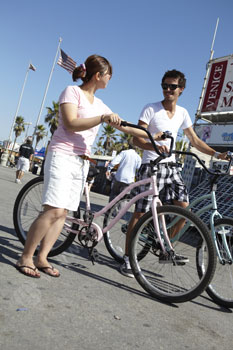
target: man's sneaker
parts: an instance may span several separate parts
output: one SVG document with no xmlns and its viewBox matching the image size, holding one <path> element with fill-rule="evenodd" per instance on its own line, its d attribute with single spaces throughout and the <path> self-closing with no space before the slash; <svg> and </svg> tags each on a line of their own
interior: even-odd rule
<svg viewBox="0 0 233 350">
<path fill-rule="evenodd" d="M 170 264 L 174 262 L 175 264 L 179 265 L 183 265 L 188 262 L 189 262 L 189 258 L 183 256 L 178 254 L 175 254 L 175 256 L 173 258 L 169 255 L 164 254 L 163 252 L 160 252 L 159 259 L 159 263 L 162 264 Z"/>
<path fill-rule="evenodd" d="M 20 179 L 16 179 L 15 182 L 15 183 L 20 184 L 21 184 L 21 183 Z"/>
<path fill-rule="evenodd" d="M 134 278 L 133 272 L 132 272 L 129 260 L 129 257 L 128 256 L 124 256 L 124 262 L 120 267 L 120 272 L 125 276 L 132 278 Z"/>
</svg>

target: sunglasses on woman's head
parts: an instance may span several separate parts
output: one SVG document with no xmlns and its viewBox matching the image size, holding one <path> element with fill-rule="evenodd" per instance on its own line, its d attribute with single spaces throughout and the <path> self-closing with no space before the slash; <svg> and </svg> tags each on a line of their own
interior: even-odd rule
<svg viewBox="0 0 233 350">
<path fill-rule="evenodd" d="M 161 85 L 163 90 L 167 90 L 168 88 L 173 91 L 177 89 L 178 87 L 182 87 L 180 85 L 176 84 L 172 84 L 162 83 Z"/>
</svg>

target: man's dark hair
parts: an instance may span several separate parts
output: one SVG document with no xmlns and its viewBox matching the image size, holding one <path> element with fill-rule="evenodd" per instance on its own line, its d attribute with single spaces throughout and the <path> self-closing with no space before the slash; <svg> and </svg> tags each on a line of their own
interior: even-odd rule
<svg viewBox="0 0 233 350">
<path fill-rule="evenodd" d="M 174 69 L 172 70 L 170 70 L 165 73 L 162 79 L 162 83 L 164 83 L 165 79 L 168 78 L 179 79 L 178 82 L 179 86 L 185 88 L 186 84 L 186 80 L 185 75 L 181 72 Z"/>
</svg>

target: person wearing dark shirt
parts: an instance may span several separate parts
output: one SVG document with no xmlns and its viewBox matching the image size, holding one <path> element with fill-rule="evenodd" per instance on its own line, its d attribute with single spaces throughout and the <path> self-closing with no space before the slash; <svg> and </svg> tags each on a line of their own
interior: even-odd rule
<svg viewBox="0 0 233 350">
<path fill-rule="evenodd" d="M 28 171 L 30 166 L 30 162 L 34 153 L 34 150 L 32 146 L 32 137 L 30 136 L 28 137 L 27 138 L 26 143 L 25 143 L 20 146 L 19 153 L 19 158 L 17 164 L 16 178 L 15 182 L 18 184 L 21 184 L 21 180 L 24 175 L 24 173 Z"/>
</svg>

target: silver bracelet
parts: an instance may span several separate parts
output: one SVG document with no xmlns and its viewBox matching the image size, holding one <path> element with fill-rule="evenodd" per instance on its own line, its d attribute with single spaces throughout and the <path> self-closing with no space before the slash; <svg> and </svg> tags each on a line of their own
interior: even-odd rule
<svg viewBox="0 0 233 350">
<path fill-rule="evenodd" d="M 101 115 L 101 123 L 105 122 L 104 121 L 104 119 L 105 115 L 103 115 L 105 114 Z"/>
<path fill-rule="evenodd" d="M 219 159 L 219 155 L 222 153 L 219 152 L 215 152 L 214 155 L 215 158 Z"/>
</svg>

